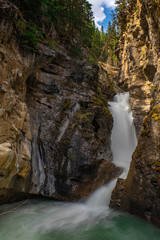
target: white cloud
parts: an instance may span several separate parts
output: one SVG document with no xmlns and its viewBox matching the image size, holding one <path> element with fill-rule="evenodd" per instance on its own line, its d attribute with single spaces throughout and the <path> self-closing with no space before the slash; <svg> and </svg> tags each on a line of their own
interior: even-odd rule
<svg viewBox="0 0 160 240">
<path fill-rule="evenodd" d="M 106 17 L 105 13 L 104 12 L 104 7 L 102 6 L 106 6 L 105 7 L 114 9 L 115 7 L 115 0 L 88 0 L 90 4 L 91 2 L 92 6 L 92 10 L 94 15 L 95 21 L 96 26 L 99 28 L 100 28 L 100 26 L 99 22 L 102 22 Z"/>
</svg>

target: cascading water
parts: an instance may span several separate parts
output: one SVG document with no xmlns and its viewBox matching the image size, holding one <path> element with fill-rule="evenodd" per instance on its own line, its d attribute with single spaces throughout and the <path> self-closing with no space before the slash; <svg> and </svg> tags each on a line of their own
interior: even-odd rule
<svg viewBox="0 0 160 240">
<path fill-rule="evenodd" d="M 124 171 L 123 176 L 125 176 L 128 172 L 130 164 L 133 151 L 134 151 L 137 144 L 137 141 L 135 129 L 133 121 L 132 112 L 130 108 L 129 99 L 129 93 L 120 93 L 122 94 L 117 94 L 114 99 L 114 102 L 110 102 L 110 110 L 112 114 L 114 121 L 114 126 L 112 131 L 111 142 L 112 142 L 111 147 L 113 155 L 113 160 L 115 164 L 116 165 L 122 167 Z"/>
<path fill-rule="evenodd" d="M 47 200 L 33 200 L 29 202 L 22 207 L 17 209 L 14 213 L 1 216 L 0 219 L 0 239 L 7 240 L 60 240 L 99 240 L 103 239 L 108 240 L 151 240 L 160 240 L 160 231 L 156 228 L 142 221 L 127 215 L 121 214 L 109 208 L 109 204 L 111 193 L 116 183 L 116 179 L 105 185 L 92 194 L 85 203 L 59 203 Z M 132 153 L 137 143 L 132 115 L 129 104 L 129 93 L 115 95 L 115 102 L 110 102 L 110 110 L 112 113 L 114 121 L 114 125 L 112 133 L 112 145 L 113 159 L 114 163 L 124 169 L 124 173 L 120 177 L 125 177 L 128 171 Z"/>
<path fill-rule="evenodd" d="M 133 120 L 132 113 L 130 108 L 129 99 L 129 93 L 120 93 L 122 94 L 117 94 L 114 99 L 114 102 L 109 103 L 114 122 L 114 124 L 111 137 L 111 146 L 113 157 L 113 161 L 115 165 L 123 168 L 123 172 L 120 178 L 124 178 L 128 172 L 131 160 L 131 157 L 134 150 L 137 144 L 137 140 Z M 103 206 L 109 205 L 111 193 L 116 184 L 116 180 L 112 180 L 108 185 L 104 186 L 96 191 L 88 200 L 87 204 L 92 204 L 92 206 L 100 206 L 105 205 Z"/>
</svg>

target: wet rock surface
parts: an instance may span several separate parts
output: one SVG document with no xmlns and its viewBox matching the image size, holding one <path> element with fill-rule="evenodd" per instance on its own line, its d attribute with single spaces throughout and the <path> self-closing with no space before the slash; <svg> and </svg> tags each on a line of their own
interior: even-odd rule
<svg viewBox="0 0 160 240">
<path fill-rule="evenodd" d="M 110 180 L 115 175 L 116 169 L 113 164 L 109 162 L 112 158 L 110 147 L 110 137 L 112 126 L 112 118 L 107 107 L 107 102 L 103 102 L 95 92 L 98 85 L 97 67 L 88 65 L 83 63 L 77 64 L 77 62 L 66 58 L 60 59 L 59 56 L 53 62 L 39 70 L 38 76 L 34 81 L 28 82 L 26 99 L 31 119 L 31 129 L 33 139 L 32 146 L 32 152 L 33 162 L 32 166 L 33 174 L 33 184 L 32 189 L 33 193 L 41 192 L 45 196 L 52 196 L 58 199 L 67 200 L 75 200 L 87 195 L 101 184 Z"/>
<path fill-rule="evenodd" d="M 0 117 L 0 199 L 0 203 L 17 200 L 25 197 L 31 195 L 50 197 L 60 200 L 76 200 L 86 196 L 99 186 L 109 181 L 120 173 L 120 169 L 114 166 L 110 147 L 110 137 L 113 123 L 111 114 L 108 109 L 108 101 L 114 94 L 113 89 L 106 87 L 107 91 L 103 92 L 102 90 L 105 85 L 108 86 L 108 79 L 106 74 L 102 84 L 98 77 L 98 67 L 87 63 L 86 60 L 78 59 L 73 59 L 65 52 L 65 46 L 60 46 L 60 51 L 55 52 L 42 44 L 37 47 L 37 53 L 22 50 L 17 43 L 17 21 L 21 20 L 21 15 L 18 9 L 8 1 L 0 0 L 0 13 L 2 17 L 0 23 Z"/>
</svg>

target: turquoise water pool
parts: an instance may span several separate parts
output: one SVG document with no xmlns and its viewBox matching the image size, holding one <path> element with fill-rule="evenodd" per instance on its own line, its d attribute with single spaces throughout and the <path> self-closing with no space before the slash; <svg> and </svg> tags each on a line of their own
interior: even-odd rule
<svg viewBox="0 0 160 240">
<path fill-rule="evenodd" d="M 0 239 L 3 240 L 160 240 L 160 230 L 154 226 L 144 221 L 132 216 L 114 211 L 107 207 L 92 209 L 82 203 L 58 203 L 53 201 L 43 200 L 29 200 L 19 207 L 15 208 L 21 203 L 17 203 L 1 206 L 1 212 L 10 211 L 6 214 L 0 216 Z"/>
</svg>

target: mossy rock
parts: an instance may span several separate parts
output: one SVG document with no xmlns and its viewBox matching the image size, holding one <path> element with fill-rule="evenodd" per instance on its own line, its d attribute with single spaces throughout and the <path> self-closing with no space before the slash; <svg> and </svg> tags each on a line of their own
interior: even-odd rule
<svg viewBox="0 0 160 240">
<path fill-rule="evenodd" d="M 71 100 L 69 99 L 65 99 L 62 107 L 64 111 L 68 110 L 69 109 L 71 104 Z"/>
</svg>

